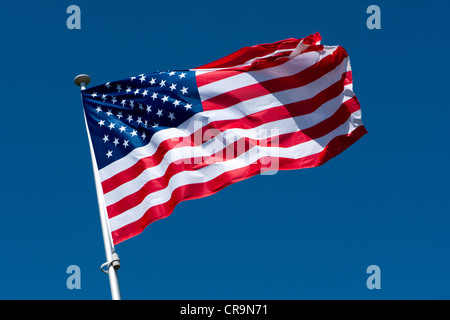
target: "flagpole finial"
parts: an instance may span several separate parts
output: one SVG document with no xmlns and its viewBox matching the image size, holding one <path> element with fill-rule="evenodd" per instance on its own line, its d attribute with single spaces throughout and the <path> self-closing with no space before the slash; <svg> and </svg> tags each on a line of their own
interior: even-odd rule
<svg viewBox="0 0 450 320">
<path fill-rule="evenodd" d="M 80 89 L 83 90 L 84 90 L 88 84 L 89 84 L 91 80 L 89 76 L 85 74 L 81 74 L 77 76 L 76 76 L 74 80 L 74 83 L 82 88 Z"/>
</svg>

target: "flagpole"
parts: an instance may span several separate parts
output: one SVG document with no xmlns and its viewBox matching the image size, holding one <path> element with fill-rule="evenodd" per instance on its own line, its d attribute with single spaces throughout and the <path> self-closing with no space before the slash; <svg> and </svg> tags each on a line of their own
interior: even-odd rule
<svg viewBox="0 0 450 320">
<path fill-rule="evenodd" d="M 117 271 L 120 267 L 120 260 L 118 255 L 115 251 L 109 228 L 106 209 L 99 175 L 94 151 L 85 115 L 86 130 L 88 137 L 94 176 L 96 190 L 99 210 L 102 232 L 105 250 L 106 258 L 107 261 L 101 266 L 101 271 L 108 274 L 110 284 L 112 300 L 121 300 L 121 296 L 117 273 Z M 75 84 L 81 87 L 81 91 L 85 90 L 90 81 L 90 76 L 83 74 L 79 74 L 74 80 Z M 106 266 L 106 270 L 102 269 Z"/>
</svg>

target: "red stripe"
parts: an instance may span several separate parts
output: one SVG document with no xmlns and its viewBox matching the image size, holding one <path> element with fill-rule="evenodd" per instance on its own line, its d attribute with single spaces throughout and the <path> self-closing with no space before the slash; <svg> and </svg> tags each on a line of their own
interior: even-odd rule
<svg viewBox="0 0 450 320">
<path fill-rule="evenodd" d="M 232 67 L 222 70 L 213 71 L 201 74 L 197 74 L 196 78 L 198 88 L 216 81 L 222 80 L 243 72 L 248 72 L 261 70 L 278 66 L 290 61 L 289 54 L 290 56 L 291 52 L 283 52 L 272 56 L 255 60 L 252 64 L 241 66 Z M 323 51 L 323 46 L 318 45 L 308 47 L 303 53 L 311 52 L 316 51 Z"/>
<path fill-rule="evenodd" d="M 166 153 L 172 149 L 179 147 L 200 145 L 204 142 L 203 139 L 205 132 L 212 129 L 222 131 L 232 128 L 240 128 L 247 129 L 256 127 L 262 124 L 274 121 L 308 114 L 313 112 L 327 101 L 336 97 L 343 91 L 344 83 L 348 83 L 351 78 L 351 73 L 350 71 L 343 74 L 341 80 L 332 85 L 312 98 L 269 109 L 263 110 L 254 114 L 238 119 L 215 121 L 205 126 L 192 134 L 188 137 L 180 139 L 169 139 L 162 142 L 158 147 L 157 151 L 152 155 L 138 160 L 135 164 L 112 177 L 102 182 L 102 187 L 105 194 L 113 190 L 119 186 L 137 177 L 146 169 L 160 164 Z M 200 137 L 203 141 L 195 141 L 196 137 Z"/>
<path fill-rule="evenodd" d="M 236 67 L 229 68 L 196 75 L 197 85 L 199 88 L 205 85 L 221 80 L 228 78 L 240 73 L 247 72 L 256 71 L 274 67 L 282 65 L 290 60 L 288 57 L 291 52 L 282 52 L 272 56 L 253 61 L 253 63 L 248 65 Z"/>
<path fill-rule="evenodd" d="M 255 175 L 259 174 L 267 161 L 277 161 L 279 165 L 279 170 L 288 170 L 315 167 L 323 164 L 346 149 L 366 133 L 364 126 L 360 126 L 349 134 L 336 137 L 327 145 L 323 151 L 317 154 L 298 159 L 290 159 L 282 158 L 272 159 L 270 156 L 246 167 L 226 172 L 212 180 L 205 183 L 186 185 L 181 186 L 173 191 L 171 198 L 168 202 L 153 207 L 148 210 L 141 219 L 140 219 L 112 232 L 114 244 L 117 244 L 142 232 L 146 226 L 155 221 L 166 217 L 170 215 L 177 204 L 182 201 L 206 197 L 219 191 L 227 186 Z"/>
<path fill-rule="evenodd" d="M 203 110 L 207 111 L 227 108 L 243 101 L 249 100 L 257 97 L 290 89 L 301 87 L 313 82 L 329 73 L 339 66 L 348 55 L 346 51 L 343 48 L 339 47 L 330 55 L 329 55 L 310 67 L 294 75 L 272 79 L 260 82 L 223 93 L 212 98 L 202 102 Z"/>
<path fill-rule="evenodd" d="M 196 69 L 222 68 L 227 68 L 243 64 L 252 59 L 256 57 L 264 56 L 278 50 L 291 49 L 295 49 L 302 40 L 307 45 L 314 45 L 322 39 L 319 33 L 316 33 L 305 38 L 299 39 L 292 38 L 279 41 L 272 43 L 265 44 L 261 44 L 249 47 L 245 47 L 233 53 L 215 61 L 202 66 Z"/>
<path fill-rule="evenodd" d="M 241 49 L 224 57 L 212 62 L 196 68 L 197 69 L 224 68 L 232 67 L 243 64 L 252 59 L 256 57 L 259 57 L 267 55 L 277 50 L 291 49 L 295 49 L 299 42 L 303 39 L 297 39 L 291 38 L 272 43 L 264 44 L 241 48 Z"/>
</svg>

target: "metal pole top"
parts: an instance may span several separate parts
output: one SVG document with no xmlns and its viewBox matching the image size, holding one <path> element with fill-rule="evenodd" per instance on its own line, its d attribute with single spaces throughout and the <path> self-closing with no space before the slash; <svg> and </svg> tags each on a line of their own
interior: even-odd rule
<svg viewBox="0 0 450 320">
<path fill-rule="evenodd" d="M 76 76 L 74 80 L 74 83 L 78 86 L 83 87 L 87 86 L 90 82 L 91 80 L 89 76 L 85 74 L 79 74 L 81 75 Z"/>
</svg>

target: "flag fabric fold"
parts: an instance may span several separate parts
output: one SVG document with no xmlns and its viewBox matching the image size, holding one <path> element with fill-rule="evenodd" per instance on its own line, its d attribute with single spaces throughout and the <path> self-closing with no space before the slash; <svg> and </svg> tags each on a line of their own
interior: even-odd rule
<svg viewBox="0 0 450 320">
<path fill-rule="evenodd" d="M 291 39 L 244 48 L 214 62 L 190 70 L 174 70 L 137 75 L 120 81 L 111 82 L 82 91 L 83 105 L 96 160 L 108 216 L 109 227 L 114 243 L 119 243 L 142 232 L 148 224 L 171 214 L 179 202 L 211 195 L 231 184 L 258 174 L 271 174 L 277 171 L 315 167 L 321 165 L 346 149 L 366 133 L 361 120 L 360 104 L 353 92 L 352 72 L 347 52 L 341 46 L 325 46 L 320 44 L 321 36 L 317 33 L 302 39 Z"/>
</svg>

